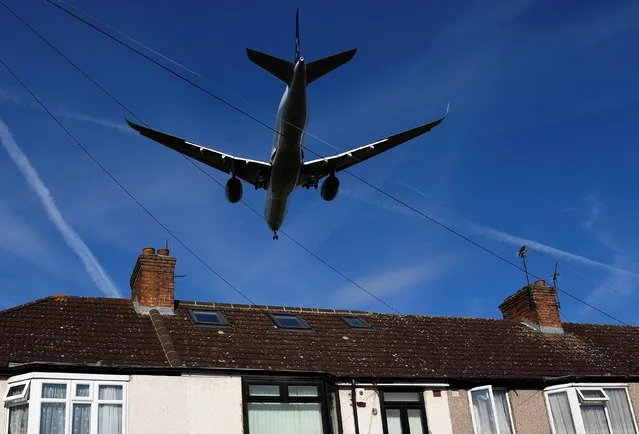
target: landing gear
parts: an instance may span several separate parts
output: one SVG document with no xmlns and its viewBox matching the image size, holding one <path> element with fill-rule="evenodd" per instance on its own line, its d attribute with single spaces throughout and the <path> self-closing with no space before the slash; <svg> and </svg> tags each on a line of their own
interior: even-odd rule
<svg viewBox="0 0 639 434">
<path fill-rule="evenodd" d="M 273 232 L 273 240 L 278 240 L 279 236 L 278 238 L 278 234 L 276 230 L 274 231 Z"/>
</svg>

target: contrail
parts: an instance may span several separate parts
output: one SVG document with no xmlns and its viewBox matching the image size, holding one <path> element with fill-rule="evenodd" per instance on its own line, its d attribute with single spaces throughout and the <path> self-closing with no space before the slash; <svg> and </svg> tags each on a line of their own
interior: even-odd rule
<svg viewBox="0 0 639 434">
<path fill-rule="evenodd" d="M 594 267 L 608 270 L 639 278 L 639 274 L 628 270 L 604 263 L 541 243 L 503 232 L 497 229 L 484 225 L 476 223 L 458 213 L 451 208 L 418 189 L 400 180 L 395 181 L 431 201 L 435 201 L 440 206 L 448 209 L 459 217 L 458 227 L 464 228 L 482 237 L 517 246 L 525 245 L 531 250 L 537 251 L 554 257 Z"/>
<path fill-rule="evenodd" d="M 0 139 L 11 158 L 21 172 L 30 186 L 38 196 L 48 216 L 65 240 L 68 245 L 80 259 L 84 265 L 87 272 L 93 281 L 104 294 L 111 297 L 122 298 L 122 295 L 90 250 L 80 237 L 64 219 L 47 188 L 26 156 L 15 141 L 6 124 L 0 119 Z"/>
<path fill-rule="evenodd" d="M 96 124 L 108 128 L 112 129 L 125 134 L 137 134 L 136 132 L 124 124 L 124 122 L 120 123 L 104 118 L 97 117 L 84 114 L 62 108 L 58 108 L 53 110 L 57 115 L 69 119 Z M 1 88 L 0 89 L 0 102 L 6 102 L 34 110 L 42 111 L 42 107 L 36 103 L 30 102 L 25 102 L 19 95 Z"/>
</svg>

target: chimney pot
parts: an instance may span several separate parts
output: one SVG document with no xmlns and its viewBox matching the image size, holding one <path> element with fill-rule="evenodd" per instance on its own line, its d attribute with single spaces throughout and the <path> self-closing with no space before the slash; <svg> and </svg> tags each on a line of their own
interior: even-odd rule
<svg viewBox="0 0 639 434">
<path fill-rule="evenodd" d="M 157 250 L 157 254 L 163 256 L 169 256 L 169 250 L 166 248 L 161 248 Z"/>
<path fill-rule="evenodd" d="M 145 255 L 154 255 L 155 253 L 155 249 L 152 247 L 145 247 L 144 249 L 143 247 L 142 254 Z"/>
</svg>

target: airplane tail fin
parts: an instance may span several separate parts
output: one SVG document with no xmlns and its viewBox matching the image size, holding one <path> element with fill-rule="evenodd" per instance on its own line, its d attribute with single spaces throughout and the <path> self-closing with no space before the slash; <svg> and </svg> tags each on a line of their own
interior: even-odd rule
<svg viewBox="0 0 639 434">
<path fill-rule="evenodd" d="M 300 35 L 299 34 L 299 8 L 297 8 L 296 13 L 296 25 L 295 46 L 295 62 L 297 62 L 301 57 Z"/>
<path fill-rule="evenodd" d="M 309 84 L 325 75 L 351 60 L 358 49 L 353 49 L 330 56 L 308 63 L 306 67 L 306 72 L 307 84 Z"/>
<path fill-rule="evenodd" d="M 294 64 L 293 63 L 276 57 L 247 48 L 247 54 L 250 60 L 288 85 L 290 83 L 293 75 Z"/>
</svg>

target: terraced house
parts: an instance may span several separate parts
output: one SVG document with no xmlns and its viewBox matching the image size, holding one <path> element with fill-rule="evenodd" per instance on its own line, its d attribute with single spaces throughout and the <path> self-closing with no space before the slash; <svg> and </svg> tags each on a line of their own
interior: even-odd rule
<svg viewBox="0 0 639 434">
<path fill-rule="evenodd" d="M 514 292 L 499 307 L 504 319 L 413 316 L 289 307 L 237 305 L 176 300 L 174 296 L 174 259 L 167 250 L 146 248 L 138 258 L 131 277 L 132 299 L 94 298 L 54 295 L 0 312 L 0 434 L 50 434 L 245 433 L 255 434 L 454 433 L 637 433 L 636 413 L 639 396 L 639 327 L 561 323 L 554 288 L 540 281 Z"/>
</svg>

